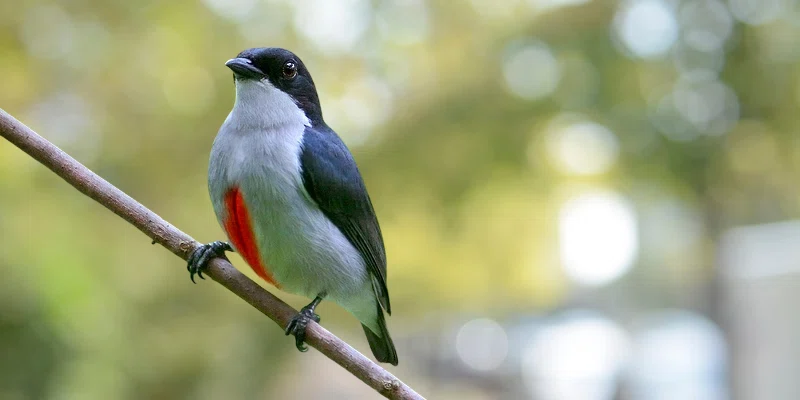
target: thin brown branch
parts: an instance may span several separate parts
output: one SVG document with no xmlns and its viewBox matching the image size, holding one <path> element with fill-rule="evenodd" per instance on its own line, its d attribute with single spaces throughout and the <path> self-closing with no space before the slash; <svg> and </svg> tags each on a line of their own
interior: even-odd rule
<svg viewBox="0 0 800 400">
<path fill-rule="evenodd" d="M 99 203 L 136 227 L 154 241 L 185 260 L 190 252 L 200 244 L 191 237 L 178 229 L 96 174 L 0 108 L 0 135 L 54 172 L 81 192 Z M 318 324 L 312 322 L 307 327 L 306 342 L 387 398 L 396 399 L 423 399 L 415 391 L 391 374 Z M 217 258 L 208 264 L 207 275 L 283 327 L 297 311 L 239 272 L 227 261 Z"/>
</svg>

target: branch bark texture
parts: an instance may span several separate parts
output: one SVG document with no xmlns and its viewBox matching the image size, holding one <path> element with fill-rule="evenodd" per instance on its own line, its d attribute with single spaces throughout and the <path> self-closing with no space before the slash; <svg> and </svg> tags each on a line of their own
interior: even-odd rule
<svg viewBox="0 0 800 400">
<path fill-rule="evenodd" d="M 184 260 L 201 244 L 102 178 L 0 108 L 0 135 L 61 177 L 71 185 L 136 227 L 153 240 Z M 420 395 L 397 378 L 318 324 L 312 321 L 307 327 L 306 342 L 384 396 L 391 399 L 424 399 Z M 205 274 L 241 298 L 274 321 L 281 327 L 285 327 L 297 311 L 238 271 L 227 260 L 216 258 L 209 263 Z"/>
</svg>

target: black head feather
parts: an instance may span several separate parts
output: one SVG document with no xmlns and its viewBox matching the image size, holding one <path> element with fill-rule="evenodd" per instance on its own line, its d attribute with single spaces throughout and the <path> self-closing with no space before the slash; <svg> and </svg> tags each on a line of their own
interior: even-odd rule
<svg viewBox="0 0 800 400">
<path fill-rule="evenodd" d="M 300 58 L 290 51 L 280 48 L 252 48 L 242 51 L 236 57 L 249 60 L 252 66 L 260 72 L 262 76 L 267 78 L 272 85 L 291 96 L 313 124 L 323 122 L 320 103 L 316 88 L 310 73 Z M 232 66 L 234 70 L 236 79 L 253 79 L 253 76 L 240 75 Z"/>
</svg>

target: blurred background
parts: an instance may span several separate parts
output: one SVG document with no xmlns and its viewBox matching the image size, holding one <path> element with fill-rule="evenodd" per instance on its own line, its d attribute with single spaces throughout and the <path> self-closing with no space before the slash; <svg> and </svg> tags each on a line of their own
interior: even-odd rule
<svg viewBox="0 0 800 400">
<path fill-rule="evenodd" d="M 320 92 L 326 119 L 352 149 L 364 175 L 385 234 L 394 315 L 388 321 L 400 354 L 400 366 L 389 370 L 430 399 L 636 400 L 641 399 L 800 399 L 800 317 L 795 310 L 800 297 L 800 145 L 798 107 L 800 100 L 800 4 L 795 0 L 305 0 L 99 1 L 0 0 L 0 106 L 184 231 L 204 242 L 222 239 L 205 186 L 210 144 L 233 103 L 232 75 L 223 63 L 247 47 L 278 46 L 293 50 L 309 65 Z M 191 285 L 184 263 L 6 142 L 0 141 L 0 399 L 358 399 L 378 395 L 314 350 L 301 355 L 279 327 L 212 281 Z M 356 319 L 331 303 L 318 309 L 326 327 L 366 354 L 371 354 Z M 236 254 L 231 261 L 250 277 L 256 277 Z M 297 308 L 309 300 L 277 293 Z"/>
</svg>

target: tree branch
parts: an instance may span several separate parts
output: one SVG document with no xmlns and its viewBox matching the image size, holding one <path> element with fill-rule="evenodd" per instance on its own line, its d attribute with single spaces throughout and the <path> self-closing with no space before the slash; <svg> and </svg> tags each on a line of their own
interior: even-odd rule
<svg viewBox="0 0 800 400">
<path fill-rule="evenodd" d="M 54 172 L 81 192 L 99 203 L 136 227 L 155 242 L 160 244 L 184 260 L 200 244 L 191 237 L 178 229 L 96 174 L 0 108 L 0 135 Z M 401 381 L 318 324 L 311 322 L 307 327 L 306 342 L 384 396 L 391 399 L 424 399 Z M 216 258 L 209 263 L 206 274 L 277 323 L 281 327 L 285 327 L 297 311 L 242 274 L 224 259 Z"/>
</svg>

